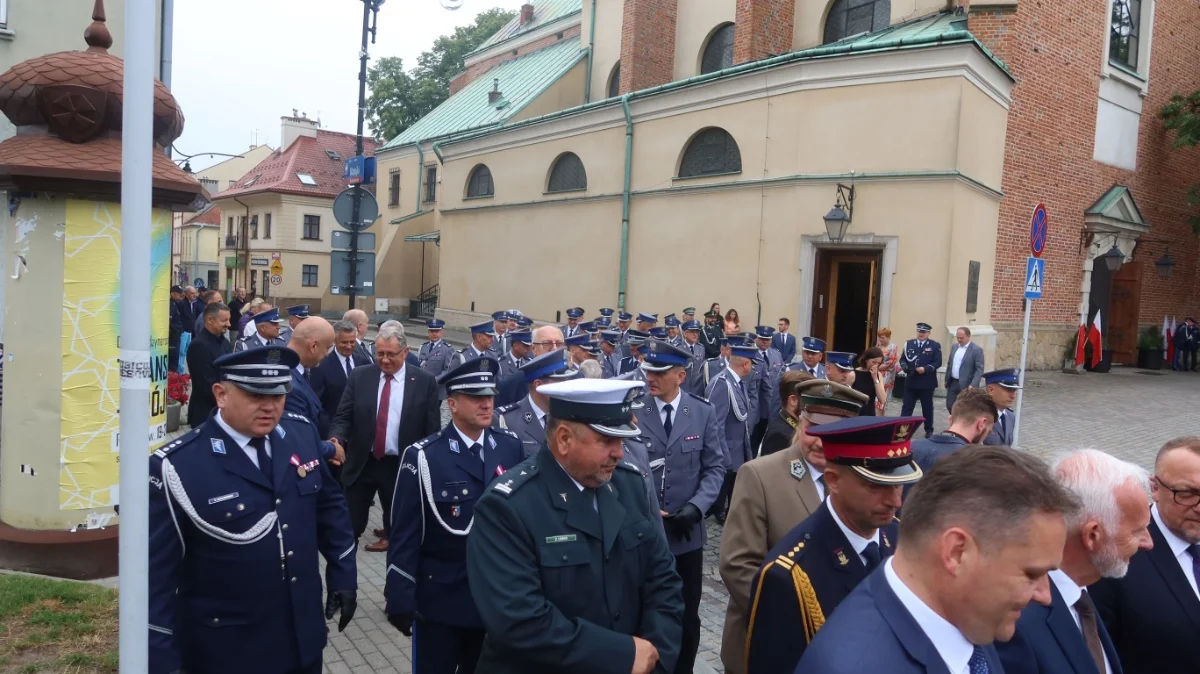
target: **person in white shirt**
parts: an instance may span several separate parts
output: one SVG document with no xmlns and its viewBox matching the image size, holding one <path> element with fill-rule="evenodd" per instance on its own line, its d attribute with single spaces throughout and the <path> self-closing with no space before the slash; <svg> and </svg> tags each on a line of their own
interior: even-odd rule
<svg viewBox="0 0 1200 674">
<path fill-rule="evenodd" d="M 1066 455 L 1054 465 L 1056 479 L 1079 498 L 1082 508 L 1068 520 L 1068 529 L 1061 567 L 1051 572 L 1050 602 L 1046 605 L 1031 603 L 1022 613 L 1012 639 L 997 646 L 1006 674 L 1034 674 L 1071 671 L 1089 674 L 1121 674 L 1120 663 L 1108 633 L 1098 615 L 1087 588 L 1102 578 L 1121 578 L 1128 572 L 1130 559 L 1137 551 L 1153 547 L 1148 527 L 1151 517 L 1146 505 L 1149 494 L 1149 478 L 1144 469 L 1096 450 L 1085 449 Z"/>
<path fill-rule="evenodd" d="M 946 456 L 927 473 L 905 503 L 895 554 L 854 589 L 820 627 L 795 670 L 795 674 L 926 674 L 933 671 L 954 674 L 1001 674 L 1004 670 L 993 642 L 1011 639 L 1021 612 L 1032 600 L 1047 605 L 1050 600 L 1049 572 L 1061 565 L 1068 519 L 1080 507 L 1077 497 L 1057 482 L 1046 464 L 1030 454 L 1005 447 L 986 446 Z"/>
<path fill-rule="evenodd" d="M 1105 578 L 1088 588 L 1126 673 L 1193 674 L 1200 671 L 1200 594 L 1196 581 L 1200 575 L 1200 434 L 1175 438 L 1165 443 L 1157 454 L 1150 488 L 1154 504 L 1150 509 L 1149 533 L 1154 547 L 1134 554 L 1124 578 Z"/>
</svg>

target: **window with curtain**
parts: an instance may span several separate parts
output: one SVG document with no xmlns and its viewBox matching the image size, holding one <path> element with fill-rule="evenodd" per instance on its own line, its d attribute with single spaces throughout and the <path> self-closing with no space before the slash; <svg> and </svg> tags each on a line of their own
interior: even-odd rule
<svg viewBox="0 0 1200 674">
<path fill-rule="evenodd" d="M 882 30 L 890 25 L 890 0 L 834 0 L 826 19 L 823 40 L 823 44 L 832 43 L 850 36 Z"/>
<path fill-rule="evenodd" d="M 576 154 L 568 152 L 559 156 L 555 161 L 551 169 L 547 192 L 560 192 L 584 190 L 587 188 L 587 175 L 581 160 Z"/>
<path fill-rule="evenodd" d="M 701 74 L 705 74 L 719 71 L 731 67 L 733 60 L 733 50 L 735 27 L 734 23 L 728 23 L 717 29 L 710 38 L 704 49 L 701 61 Z"/>
<path fill-rule="evenodd" d="M 473 169 L 469 177 L 466 196 L 469 198 L 476 197 L 487 197 L 494 196 L 494 187 L 490 170 L 484 165 L 480 164 Z"/>
<path fill-rule="evenodd" d="M 702 130 L 689 143 L 685 150 L 680 165 L 679 178 L 718 174 L 741 172 L 740 152 L 735 140 L 724 130 L 716 127 Z"/>
</svg>

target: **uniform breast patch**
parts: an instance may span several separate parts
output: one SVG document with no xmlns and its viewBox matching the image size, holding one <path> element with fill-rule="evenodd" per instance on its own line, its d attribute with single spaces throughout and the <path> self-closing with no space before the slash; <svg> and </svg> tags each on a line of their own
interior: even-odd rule
<svg viewBox="0 0 1200 674">
<path fill-rule="evenodd" d="M 219 438 L 211 438 L 211 444 L 213 452 L 219 454 L 226 454 L 226 451 L 223 440 Z"/>
<path fill-rule="evenodd" d="M 792 460 L 790 463 L 790 472 L 793 477 L 799 480 L 805 476 L 807 469 L 803 461 L 801 460 Z"/>
</svg>

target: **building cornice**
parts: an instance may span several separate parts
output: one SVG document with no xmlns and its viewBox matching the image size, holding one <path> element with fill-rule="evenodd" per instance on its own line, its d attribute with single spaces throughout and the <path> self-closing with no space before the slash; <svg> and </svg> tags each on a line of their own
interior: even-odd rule
<svg viewBox="0 0 1200 674">
<path fill-rule="evenodd" d="M 1007 110 L 1011 102 L 1013 79 L 972 41 L 906 49 L 847 54 L 830 57 L 806 59 L 725 77 L 703 79 L 693 84 L 682 82 L 666 90 L 639 96 L 635 91 L 630 102 L 635 123 L 797 92 L 809 90 L 954 77 L 964 78 Z M 445 161 L 571 137 L 586 133 L 624 127 L 624 118 L 619 99 L 610 99 L 600 104 L 549 115 L 459 139 L 447 139 L 440 144 Z"/>
</svg>

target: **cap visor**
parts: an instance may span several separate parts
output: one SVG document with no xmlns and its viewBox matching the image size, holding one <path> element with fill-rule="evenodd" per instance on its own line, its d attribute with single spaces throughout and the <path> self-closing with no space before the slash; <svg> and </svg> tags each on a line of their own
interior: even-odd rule
<svg viewBox="0 0 1200 674">
<path fill-rule="evenodd" d="M 853 470 L 866 480 L 873 483 L 884 485 L 896 485 L 909 484 L 919 481 L 923 475 L 923 471 L 914 461 L 896 468 L 871 470 L 860 466 L 852 466 Z"/>
<path fill-rule="evenodd" d="M 812 353 L 822 353 L 822 351 L 820 350 L 806 348 L 802 348 L 802 351 Z"/>
<path fill-rule="evenodd" d="M 640 365 L 640 367 L 643 371 L 650 372 L 664 372 L 676 367 L 681 367 L 683 366 L 674 364 L 658 365 L 654 365 L 647 361 L 643 361 Z"/>
<path fill-rule="evenodd" d="M 291 390 L 291 382 L 275 384 L 258 384 L 242 382 L 226 379 L 237 387 L 247 392 L 262 395 L 287 395 Z"/>
<path fill-rule="evenodd" d="M 803 411 L 803 416 L 807 418 L 812 424 L 817 425 L 831 423 L 849 418 L 852 418 L 858 415 L 848 413 L 844 416 L 807 411 Z"/>
<path fill-rule="evenodd" d="M 623 438 L 633 438 L 641 436 L 641 431 L 629 422 L 614 425 L 602 424 L 587 424 L 591 429 L 605 436 Z"/>
<path fill-rule="evenodd" d="M 1003 383 L 998 384 L 1004 388 L 1012 390 L 1019 390 L 1023 388 L 1021 385 L 1017 384 Z"/>
<path fill-rule="evenodd" d="M 487 386 L 464 388 L 450 388 L 448 391 L 449 394 L 458 393 L 475 396 L 493 396 L 498 395 L 497 389 L 490 385 L 485 385 Z"/>
</svg>

